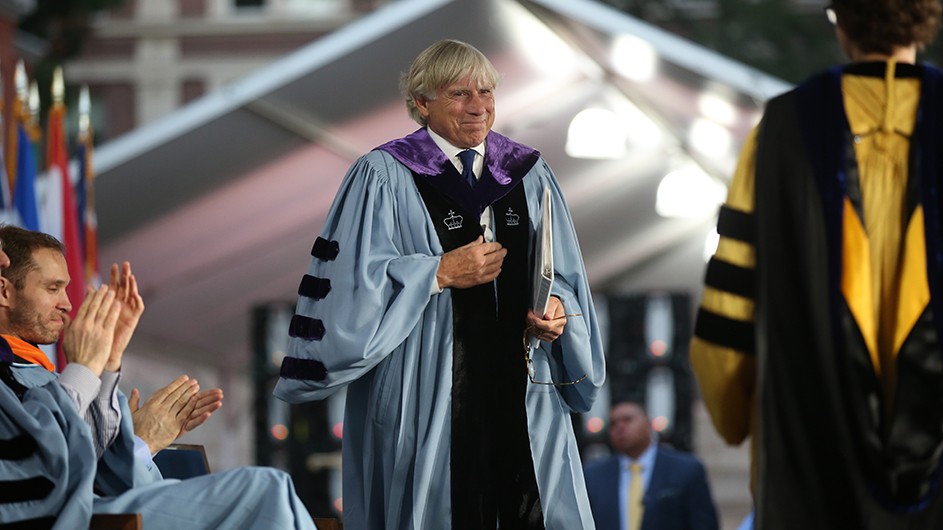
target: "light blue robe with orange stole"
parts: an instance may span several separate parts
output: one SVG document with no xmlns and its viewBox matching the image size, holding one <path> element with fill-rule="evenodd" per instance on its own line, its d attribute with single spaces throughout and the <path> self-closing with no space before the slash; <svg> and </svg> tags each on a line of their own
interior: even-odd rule
<svg viewBox="0 0 943 530">
<path fill-rule="evenodd" d="M 67 395 L 57 383 L 57 375 L 38 365 L 7 363 L 17 386 L 26 389 L 21 399 L 6 382 L 0 382 L 0 446 L 5 449 L 5 458 L 0 456 L 0 523 L 22 523 L 31 527 L 63 529 L 88 528 L 92 513 L 141 513 L 147 530 L 214 529 L 274 529 L 317 530 L 312 519 L 295 493 L 291 478 L 282 471 L 269 468 L 238 468 L 184 480 L 163 479 L 157 469 L 148 470 L 133 454 L 133 428 L 126 398 L 119 392 L 122 420 L 118 437 L 107 449 L 96 465 L 90 430 Z M 93 494 L 93 484 L 103 496 Z M 23 498 L 12 499 L 13 493 Z"/>
<path fill-rule="evenodd" d="M 95 475 L 95 453 L 90 430 L 79 415 L 66 392 L 51 378 L 47 384 L 27 389 L 13 378 L 11 364 L 14 358 L 0 337 L 0 368 L 4 373 L 0 388 L 0 526 L 20 524 L 24 527 L 63 529 L 87 527 L 92 512 L 93 482 Z"/>
<path fill-rule="evenodd" d="M 292 403 L 320 400 L 347 386 L 343 447 L 344 525 L 361 530 L 451 528 L 450 467 L 453 329 L 452 289 L 434 295 L 432 288 L 443 251 L 434 225 L 447 219 L 432 219 L 418 190 L 413 172 L 425 178 L 449 178 L 464 184 L 445 155 L 433 142 L 422 128 L 388 150 L 381 146 L 353 163 L 340 188 L 314 250 L 306 281 L 318 284 L 301 285 L 289 350 L 274 395 Z M 543 342 L 533 356 L 537 380 L 563 382 L 586 376 L 578 385 L 555 386 L 527 383 L 524 399 L 530 448 L 547 530 L 594 529 L 570 413 L 589 410 L 605 376 L 603 350 L 576 235 L 556 178 L 537 153 L 493 132 L 487 137 L 484 164 L 499 186 L 506 180 L 503 167 L 527 150 L 537 161 L 518 182 L 524 186 L 529 218 L 513 220 L 526 223 L 535 234 L 543 188 L 550 188 L 552 201 L 555 284 L 551 293 L 561 300 L 569 317 L 563 335 L 551 345 Z M 506 221 L 504 212 L 492 213 L 497 232 Z"/>
</svg>

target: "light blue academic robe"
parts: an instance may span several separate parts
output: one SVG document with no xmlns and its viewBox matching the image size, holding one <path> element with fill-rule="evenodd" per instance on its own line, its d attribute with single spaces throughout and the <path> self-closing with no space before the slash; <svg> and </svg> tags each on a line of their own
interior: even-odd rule
<svg viewBox="0 0 943 530">
<path fill-rule="evenodd" d="M 78 414 L 69 397 L 55 381 L 47 378 L 47 383 L 27 390 L 21 400 L 6 383 L 0 381 L 0 446 L 4 447 L 0 459 L 0 512 L 0 525 L 28 521 L 55 519 L 52 528 L 69 530 L 87 525 L 92 513 L 93 481 L 95 474 L 95 455 L 90 430 Z"/>
<path fill-rule="evenodd" d="M 410 170 L 385 150 L 375 150 L 358 159 L 348 172 L 335 199 L 321 237 L 339 244 L 335 259 L 312 258 L 307 275 L 330 280 L 331 289 L 323 298 L 300 296 L 295 314 L 320 320 L 325 328 L 319 341 L 297 336 L 290 341 L 288 356 L 295 367 L 308 365 L 308 375 L 286 374 L 286 365 L 274 392 L 278 398 L 294 403 L 323 399 L 347 384 L 343 447 L 343 491 L 345 527 L 367 530 L 451 528 L 450 432 L 453 334 L 451 289 L 433 295 L 433 286 L 443 249 Z M 551 293 L 560 298 L 568 314 L 582 314 L 568 319 L 564 334 L 551 346 L 544 342 L 533 355 L 537 381 L 573 381 L 585 374 L 586 379 L 575 385 L 557 387 L 527 383 L 525 402 L 530 445 L 547 530 L 594 529 L 583 478 L 580 457 L 569 413 L 588 411 L 605 376 L 604 358 L 589 288 L 573 225 L 556 179 L 542 158 L 523 177 L 532 232 L 536 230 L 542 190 L 548 186 L 552 196 L 555 282 Z M 485 164 L 495 164 L 486 147 Z"/>
<path fill-rule="evenodd" d="M 184 480 L 163 479 L 157 469 L 148 470 L 133 454 L 133 425 L 125 396 L 119 392 L 122 420 L 118 437 L 108 448 L 96 466 L 89 427 L 77 413 L 72 402 L 56 382 L 56 375 L 39 366 L 14 365 L 13 374 L 19 382 L 29 389 L 22 403 L 5 384 L 0 383 L 0 402 L 4 414 L 0 418 L 0 439 L 7 439 L 17 431 L 34 438 L 43 457 L 19 463 L 0 460 L 0 481 L 19 474 L 50 479 L 56 485 L 52 495 L 42 501 L 0 510 L 0 522 L 13 521 L 45 516 L 56 516 L 56 528 L 70 529 L 87 527 L 92 513 L 141 513 L 147 530 L 214 529 L 316 529 L 314 522 L 295 493 L 292 481 L 286 473 L 270 468 L 239 468 Z M 104 496 L 93 495 L 93 479 Z"/>
</svg>

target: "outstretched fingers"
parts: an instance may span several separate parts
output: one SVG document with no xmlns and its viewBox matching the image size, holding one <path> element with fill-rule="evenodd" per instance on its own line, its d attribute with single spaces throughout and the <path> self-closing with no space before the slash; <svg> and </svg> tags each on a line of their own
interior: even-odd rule
<svg viewBox="0 0 943 530">
<path fill-rule="evenodd" d="M 190 380 L 189 376 L 184 374 L 180 376 L 167 385 L 154 392 L 150 399 L 162 405 L 166 404 L 173 401 L 172 395 L 180 389 L 188 385 Z"/>
</svg>

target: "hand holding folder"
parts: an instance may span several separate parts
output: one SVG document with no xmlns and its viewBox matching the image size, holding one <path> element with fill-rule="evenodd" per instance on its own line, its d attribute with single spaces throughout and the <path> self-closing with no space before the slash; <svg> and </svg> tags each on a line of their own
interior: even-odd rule
<svg viewBox="0 0 943 530">
<path fill-rule="evenodd" d="M 545 187 L 542 195 L 541 206 L 541 212 L 536 231 L 532 309 L 540 318 L 546 320 L 549 302 L 554 281 L 551 194 L 549 188 Z M 529 336 L 525 330 L 525 360 L 530 381 L 535 384 L 561 386 L 577 384 L 585 378 L 585 374 L 575 380 L 563 382 L 541 381 L 536 379 L 536 369 L 531 356 L 539 343 L 539 339 L 535 336 Z M 561 319 L 571 316 L 580 316 L 579 312 L 571 315 L 550 315 L 551 319 Z"/>
<path fill-rule="evenodd" d="M 553 255 L 552 220 L 550 189 L 545 187 L 541 203 L 541 215 L 537 227 L 535 255 L 533 295 L 533 303 L 532 307 L 538 315 L 545 316 L 554 279 Z"/>
<path fill-rule="evenodd" d="M 532 305 L 533 311 L 543 318 L 546 314 L 548 304 L 554 280 L 551 195 L 549 188 L 545 187 L 543 191 L 541 203 L 541 214 L 537 224 L 532 292 L 533 296 Z M 536 337 L 529 337 L 528 351 L 531 351 L 536 348 L 539 341 Z"/>
</svg>

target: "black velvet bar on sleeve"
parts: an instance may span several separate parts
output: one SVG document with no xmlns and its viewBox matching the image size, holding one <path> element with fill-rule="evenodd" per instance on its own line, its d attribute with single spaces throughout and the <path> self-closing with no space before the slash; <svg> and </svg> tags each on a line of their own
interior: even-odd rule
<svg viewBox="0 0 943 530">
<path fill-rule="evenodd" d="M 32 437 L 25 435 L 20 435 L 7 439 L 0 439 L 0 459 L 12 461 L 25 459 L 31 457 L 36 451 L 38 447 L 36 442 Z"/>
<path fill-rule="evenodd" d="M 701 308 L 698 313 L 695 328 L 695 336 L 713 343 L 738 350 L 752 356 L 755 352 L 755 328 L 753 323 L 731 319 L 706 310 Z"/>
<path fill-rule="evenodd" d="M 726 206 L 722 206 L 719 213 L 717 229 L 719 234 L 724 237 L 727 237 L 751 244 L 755 244 L 755 235 L 754 218 L 753 214 L 749 213 Z"/>
<path fill-rule="evenodd" d="M 751 299 L 755 298 L 755 273 L 753 269 L 741 267 L 715 258 L 710 259 L 705 276 L 705 284 L 710 287 Z"/>
<path fill-rule="evenodd" d="M 289 328 L 289 334 L 291 337 L 300 338 L 307 340 L 321 340 L 325 332 L 325 328 L 321 320 L 295 314 L 292 318 Z"/>
<path fill-rule="evenodd" d="M 293 357 L 285 357 L 282 362 L 280 372 L 280 376 L 287 379 L 304 380 L 322 381 L 326 378 L 327 372 L 326 368 L 321 361 L 310 359 L 304 359 Z"/>
<path fill-rule="evenodd" d="M 313 246 L 311 251 L 311 255 L 316 258 L 326 261 L 331 261 L 335 259 L 339 252 L 339 245 L 338 241 L 328 240 L 318 237 Z"/>
<path fill-rule="evenodd" d="M 298 291 L 298 295 L 318 300 L 325 298 L 331 289 L 331 284 L 329 278 L 321 278 L 305 274 L 299 286 Z"/>
</svg>

